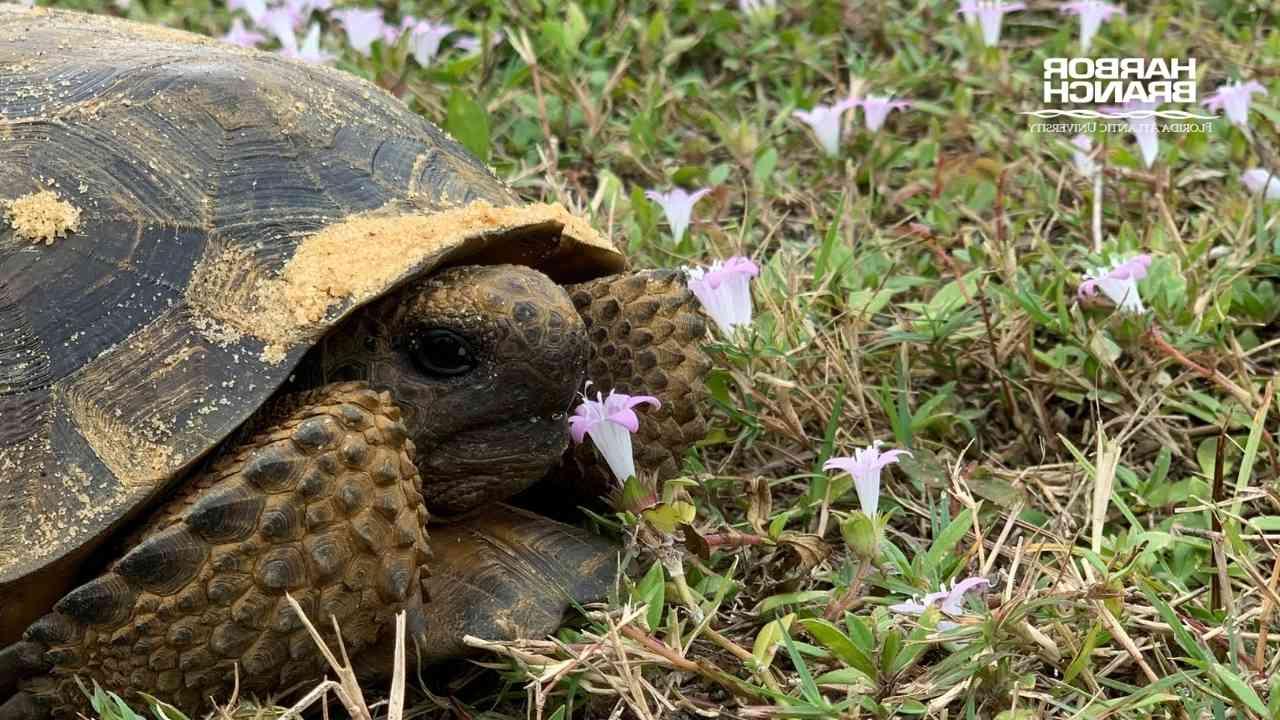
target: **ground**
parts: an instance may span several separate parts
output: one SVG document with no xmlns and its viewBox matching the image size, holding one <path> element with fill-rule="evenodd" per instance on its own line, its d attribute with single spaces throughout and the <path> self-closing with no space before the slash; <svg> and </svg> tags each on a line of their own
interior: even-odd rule
<svg viewBox="0 0 1280 720">
<path fill-rule="evenodd" d="M 687 460 L 687 480 L 648 514 L 599 517 L 600 531 L 628 538 L 638 577 L 553 640 L 490 648 L 486 666 L 427 696 L 410 673 L 409 711 L 428 717 L 820 717 L 1279 717 L 1280 480 L 1273 387 L 1280 368 L 1280 213 L 1241 182 L 1247 168 L 1280 168 L 1280 16 L 1270 3 L 1176 0 L 1136 4 L 1103 25 L 1090 56 L 1196 58 L 1200 99 L 1228 80 L 1257 80 L 1264 86 L 1243 129 L 1221 118 L 1187 132 L 1160 133 L 1158 157 L 1148 169 L 1129 132 L 1093 133 L 1097 184 L 1075 165 L 1069 136 L 1033 131 L 1044 58 L 1080 56 L 1077 20 L 1046 1 L 1007 15 L 998 45 L 987 49 L 950 0 L 788 2 L 749 13 L 731 1 L 458 0 L 380 5 L 391 24 L 405 15 L 445 22 L 497 44 L 477 54 L 456 47 L 457 34 L 425 66 L 413 57 L 409 35 L 364 57 L 322 10 L 320 49 L 337 54 L 335 65 L 379 83 L 462 141 L 530 199 L 558 200 L 586 215 L 643 266 L 681 266 L 746 254 L 759 265 L 752 327 L 710 344 L 715 430 Z M 877 441 L 912 453 L 884 470 L 880 510 L 889 514 L 884 542 L 859 556 L 849 546 L 859 501 L 847 475 L 822 466 Z M 873 133 L 851 109 L 838 155 L 830 158 L 794 111 L 850 96 L 892 93 L 912 101 Z M 234 15 L 205 1 L 97 4 L 70 0 L 54 3 L 222 36 Z M 1151 256 L 1139 313 L 1122 312 L 1102 293 L 1081 297 L 1086 272 L 1142 252 Z M 711 188 L 679 243 L 644 190 Z M 896 606 L 969 577 L 982 578 L 960 604 L 913 615 Z M 124 707 L 106 704 L 103 718 L 128 717 Z M 387 689 L 365 687 L 371 705 Z"/>
</svg>

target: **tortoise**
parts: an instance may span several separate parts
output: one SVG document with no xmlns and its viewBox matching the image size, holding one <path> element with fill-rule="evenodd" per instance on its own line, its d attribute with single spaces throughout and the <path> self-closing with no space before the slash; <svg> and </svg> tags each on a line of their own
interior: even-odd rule
<svg viewBox="0 0 1280 720">
<path fill-rule="evenodd" d="M 643 468 L 669 475 L 706 426 L 699 409 L 708 362 L 698 346 L 707 329 L 680 272 L 632 270 L 614 245 L 561 205 L 525 202 L 455 141 L 375 85 L 339 71 L 232 46 L 178 31 L 68 12 L 0 6 L 0 442 L 0 720 L 71 716 L 85 705 L 77 678 L 123 692 L 148 691 L 192 713 L 229 694 L 237 677 L 241 693 L 279 694 L 321 678 L 321 661 L 286 593 L 328 634 L 332 616 L 360 672 L 387 672 L 396 612 L 404 611 L 418 652 L 432 661 L 458 657 L 464 633 L 498 639 L 545 635 L 557 627 L 568 604 L 597 600 L 614 585 L 617 550 L 608 540 L 509 503 L 520 492 L 563 507 L 601 468 L 592 456 L 568 450 L 567 415 L 585 385 L 658 395 L 665 404 L 644 421 L 636 443 Z"/>
</svg>

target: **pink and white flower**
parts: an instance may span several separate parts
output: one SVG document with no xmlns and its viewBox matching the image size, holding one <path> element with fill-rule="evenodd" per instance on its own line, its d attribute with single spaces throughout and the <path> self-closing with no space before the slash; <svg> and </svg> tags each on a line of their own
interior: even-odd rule
<svg viewBox="0 0 1280 720">
<path fill-rule="evenodd" d="M 226 42 L 242 47 L 255 47 L 265 42 L 267 38 L 263 34 L 247 29 L 242 19 L 238 17 L 234 18 L 230 30 L 220 38 Z"/>
<path fill-rule="evenodd" d="M 1263 193 L 1265 200 L 1280 200 L 1280 175 L 1264 168 L 1253 168 L 1242 173 L 1241 179 L 1245 186 L 1254 194 Z"/>
<path fill-rule="evenodd" d="M 1075 14 L 1079 16 L 1081 24 L 1080 33 L 1081 50 L 1088 53 L 1093 39 L 1103 23 L 1115 15 L 1122 15 L 1126 12 L 1122 7 L 1098 0 L 1078 0 L 1071 2 L 1066 2 L 1059 6 L 1060 13 L 1069 14 Z"/>
<path fill-rule="evenodd" d="M 320 27 L 318 23 L 312 23 L 307 34 L 299 46 L 295 36 L 291 35 L 288 43 L 282 42 L 283 47 L 280 52 L 287 57 L 313 64 L 325 64 L 333 61 L 336 56 L 332 53 L 321 50 L 319 45 L 320 37 Z"/>
<path fill-rule="evenodd" d="M 1258 81 L 1251 81 L 1246 83 L 1239 82 L 1224 84 L 1202 102 L 1205 107 L 1213 111 L 1224 110 L 1227 117 L 1232 124 L 1242 128 L 1247 127 L 1253 94 L 1267 95 L 1267 91 Z"/>
<path fill-rule="evenodd" d="M 740 11 L 746 14 L 751 15 L 767 10 L 773 10 L 777 8 L 777 0 L 737 0 L 737 4 Z"/>
<path fill-rule="evenodd" d="M 590 437 L 596 448 L 603 457 L 620 485 L 636 474 L 631 437 L 639 428 L 639 419 L 634 409 L 638 406 L 647 404 L 659 409 L 662 405 L 656 397 L 642 395 L 634 396 L 612 391 L 606 397 L 598 392 L 595 401 L 585 398 L 569 419 L 571 437 L 575 444 L 581 444 L 586 437 Z"/>
<path fill-rule="evenodd" d="M 1002 28 L 1003 16 L 1008 13 L 1025 9 L 1025 2 L 1003 2 L 1003 0 L 965 0 L 960 7 L 960 11 L 968 24 L 979 23 L 982 32 L 983 42 L 986 47 L 993 47 L 999 44 Z"/>
<path fill-rule="evenodd" d="M 1148 117 L 1124 117 L 1139 147 L 1140 153 L 1147 168 L 1151 168 L 1158 156 L 1159 146 L 1157 121 L 1155 115 Z M 1119 106 L 1108 106 L 1100 109 L 1105 113 L 1142 113 L 1146 114 L 1154 113 L 1159 108 L 1159 103 L 1142 101 L 1131 101 Z"/>
<path fill-rule="evenodd" d="M 242 10 L 254 24 L 260 25 L 263 17 L 267 11 L 266 0 L 227 0 L 227 6 L 228 10 L 233 12 L 237 10 Z"/>
<path fill-rule="evenodd" d="M 833 157 L 838 156 L 842 129 L 842 117 L 844 112 L 856 105 L 857 101 L 850 99 L 844 99 L 832 105 L 819 104 L 814 106 L 812 110 L 797 110 L 792 114 L 810 127 L 826 155 Z"/>
<path fill-rule="evenodd" d="M 890 96 L 885 97 L 868 95 L 855 103 L 863 109 L 865 123 L 868 130 L 874 132 L 880 129 L 891 111 L 907 109 L 911 106 L 911 102 L 906 100 L 895 100 Z"/>
<path fill-rule="evenodd" d="M 480 38 L 473 35 L 462 35 L 453 42 L 454 47 L 463 52 L 469 54 L 477 53 L 481 51 Z M 491 34 L 489 45 L 490 48 L 495 48 L 501 44 L 505 39 L 505 35 L 500 31 Z"/>
<path fill-rule="evenodd" d="M 376 41 L 385 39 L 388 26 L 381 10 L 372 8 L 350 8 L 334 11 L 330 14 L 341 24 L 347 36 L 349 45 L 362 55 L 369 57 L 372 51 L 372 44 Z"/>
<path fill-rule="evenodd" d="M 1079 287 L 1078 294 L 1082 297 L 1090 297 L 1100 290 L 1123 311 L 1139 314 L 1144 313 L 1145 309 L 1136 283 L 1146 276 L 1152 261 L 1150 254 L 1140 254 L 1122 261 L 1116 260 L 1107 268 L 1095 268 L 1086 273 L 1086 280 Z"/>
<path fill-rule="evenodd" d="M 751 279 L 759 274 L 759 267 L 747 257 L 736 256 L 724 261 L 716 261 L 708 268 L 687 268 L 688 286 L 725 337 L 732 337 L 735 327 L 751 325 L 753 309 L 750 285 Z"/>
<path fill-rule="evenodd" d="M 281 45 L 284 50 L 297 50 L 297 25 L 294 14 L 287 8 L 283 6 L 277 6 L 267 10 L 256 23 L 260 27 L 270 33 Z"/>
<path fill-rule="evenodd" d="M 823 464 L 823 470 L 838 470 L 847 472 L 852 476 L 862 512 L 868 517 L 875 518 L 878 510 L 881 482 L 881 471 L 890 464 L 897 463 L 902 456 L 911 456 L 910 452 L 898 449 L 881 452 L 881 441 L 875 441 L 871 446 L 855 450 L 854 456 L 833 457 Z"/>
<path fill-rule="evenodd" d="M 986 591 L 990 586 L 990 581 L 983 577 L 970 577 L 956 582 L 949 590 L 944 582 L 939 591 L 915 598 L 911 601 L 890 605 L 889 610 L 898 614 L 921 615 L 931 607 L 937 606 L 943 614 L 953 618 L 968 616 L 964 608 L 964 596 L 969 593 Z M 938 625 L 938 629 L 945 630 L 956 627 L 956 623 L 941 620 Z"/>
<path fill-rule="evenodd" d="M 410 46 L 412 54 L 420 66 L 426 67 L 430 65 L 439 53 L 443 40 L 457 29 L 449 23 L 438 23 L 428 20 L 420 20 L 413 23 L 406 28 L 410 33 Z"/>
<path fill-rule="evenodd" d="M 692 210 L 697 201 L 711 192 L 711 188 L 702 188 L 690 193 L 681 188 L 675 188 L 665 193 L 653 190 L 649 190 L 644 193 L 646 197 L 660 206 L 666 218 L 671 230 L 674 242 L 678 244 L 682 239 L 690 224 L 692 215 Z"/>
<path fill-rule="evenodd" d="M 1076 148 L 1073 152 L 1073 162 L 1078 172 L 1086 178 L 1092 178 L 1098 171 L 1097 163 L 1092 159 L 1093 145 L 1091 138 L 1084 134 L 1079 134 L 1071 139 L 1071 144 Z"/>
</svg>

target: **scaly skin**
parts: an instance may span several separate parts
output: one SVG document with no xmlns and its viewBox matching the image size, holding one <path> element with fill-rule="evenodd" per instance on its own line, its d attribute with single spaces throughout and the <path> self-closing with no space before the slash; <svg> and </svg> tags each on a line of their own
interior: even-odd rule
<svg viewBox="0 0 1280 720">
<path fill-rule="evenodd" d="M 679 271 L 650 270 L 611 276 L 568 287 L 569 293 L 587 328 L 591 349 L 587 374 L 592 383 L 589 393 L 615 390 L 629 394 L 654 395 L 662 401 L 661 409 L 644 409 L 640 427 L 633 439 L 637 467 L 665 479 L 676 475 L 682 466 L 684 454 L 707 433 L 705 377 L 712 364 L 701 348 L 707 326 L 696 299 Z M 592 446 L 585 443 L 571 450 L 561 480 L 574 487 L 579 496 L 603 496 L 615 480 Z"/>
<path fill-rule="evenodd" d="M 327 341 L 316 390 L 292 395 L 254 425 L 264 429 L 234 444 L 211 468 L 188 479 L 177 497 L 159 509 L 104 575 L 69 594 L 17 644 L 0 651 L 0 720 L 41 720 L 86 709 L 74 674 L 112 689 L 149 691 L 193 714 L 229 695 L 237 662 L 242 694 L 270 695 L 321 677 L 321 662 L 310 639 L 284 603 L 287 589 L 327 636 L 334 616 L 359 670 L 385 670 L 389 622 L 403 608 L 428 661 L 458 655 L 462 633 L 492 638 L 540 636 L 552 630 L 565 606 L 597 599 L 612 582 L 614 554 L 608 542 L 521 511 L 472 516 L 438 530 L 452 546 L 436 561 L 427 561 L 426 508 L 434 501 L 443 513 L 489 505 L 546 474 L 522 457 L 558 457 L 564 436 L 527 424 L 510 427 L 511 407 L 569 408 L 582 384 L 581 362 L 598 389 L 658 395 L 664 407 L 647 413 L 635 442 L 638 466 L 668 476 L 678 470 L 684 452 L 705 433 L 703 377 L 711 365 L 699 347 L 707 328 L 681 276 L 661 271 L 619 275 L 559 290 L 530 270 L 500 267 L 447 270 L 420 288 L 409 303 L 385 302 Z M 518 392 L 462 391 L 477 380 L 454 384 L 425 382 L 399 352 L 396 339 L 425 318 L 462 331 L 495 360 L 480 377 Z M 608 486 L 607 469 L 587 445 L 570 450 L 559 475 L 593 496 Z M 447 457 L 489 450 L 501 454 L 499 473 L 473 473 L 450 465 Z M 424 587 L 449 602 L 427 603 Z M 17 694 L 6 681 L 21 680 Z M 428 581 L 429 565 L 440 574 Z"/>
<path fill-rule="evenodd" d="M 240 663 L 240 692 L 268 694 L 319 676 L 322 660 L 309 635 L 285 600 L 290 592 L 325 635 L 331 635 L 329 615 L 338 620 L 347 650 L 354 655 L 379 645 L 398 610 L 408 610 L 413 624 L 421 628 L 422 586 L 428 554 L 425 507 L 412 442 L 391 397 L 356 383 L 335 384 L 289 401 L 296 408 L 193 480 L 183 492 L 155 515 L 139 541 L 103 575 L 64 597 L 55 610 L 28 629 L 25 641 L 5 651 L 23 674 L 34 674 L 0 712 L 5 717 L 72 716 L 86 705 L 74 678 L 77 674 L 109 688 L 146 689 L 185 709 L 201 708 L 209 697 L 226 698 L 232 688 L 234 663 Z"/>
</svg>

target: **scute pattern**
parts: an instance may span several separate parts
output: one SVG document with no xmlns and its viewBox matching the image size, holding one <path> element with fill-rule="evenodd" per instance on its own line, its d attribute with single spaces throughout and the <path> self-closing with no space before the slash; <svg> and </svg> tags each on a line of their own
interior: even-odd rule
<svg viewBox="0 0 1280 720">
<path fill-rule="evenodd" d="M 231 687 L 233 663 L 239 663 L 242 693 L 269 693 L 320 675 L 320 656 L 284 597 L 291 592 L 321 630 L 328 633 L 330 615 L 338 620 L 346 647 L 353 655 L 374 645 L 398 610 L 420 608 L 428 554 L 422 486 L 400 413 L 388 394 L 379 394 L 358 383 L 344 383 L 286 399 L 270 414 L 269 426 L 191 481 L 188 487 L 153 516 L 134 547 L 101 576 L 66 595 L 53 612 L 29 628 L 23 641 L 0 652 L 0 669 L 24 678 L 21 692 L 0 706 L 0 718 L 71 716 L 83 706 L 83 697 L 73 678 L 78 674 L 110 688 L 155 691 L 184 710 L 199 711 L 210 697 L 225 698 Z"/>
<path fill-rule="evenodd" d="M 706 336 L 706 323 L 682 272 L 668 271 L 640 271 L 569 286 L 570 295 L 585 323 L 592 346 L 587 372 L 594 391 L 655 395 L 664 402 L 660 410 L 644 409 L 640 428 L 633 441 L 637 466 L 667 479 L 680 471 L 684 453 L 706 434 L 705 399 L 707 392 L 704 379 L 712 364 L 700 347 Z M 565 476 L 582 491 L 599 496 L 614 480 L 589 444 L 577 445 Z"/>
<path fill-rule="evenodd" d="M 217 318 L 215 309 L 245 303 L 228 288 L 253 288 L 256 279 L 275 276 L 308 234 L 359 213 L 387 208 L 427 215 L 480 199 L 499 207 L 524 204 L 455 141 L 378 88 L 345 72 L 242 49 L 187 33 L 72 12 L 0 6 L 0 202 L 49 189 L 81 211 L 80 230 L 47 247 L 18 241 L 0 217 L 0 461 L 0 643 L 8 642 L 43 609 L 19 583 L 31 573 L 49 569 L 46 586 L 70 576 L 76 561 L 68 557 L 152 497 L 243 423 L 278 388 L 306 348 L 299 345 L 277 364 L 262 362 L 263 342 Z"/>
</svg>

